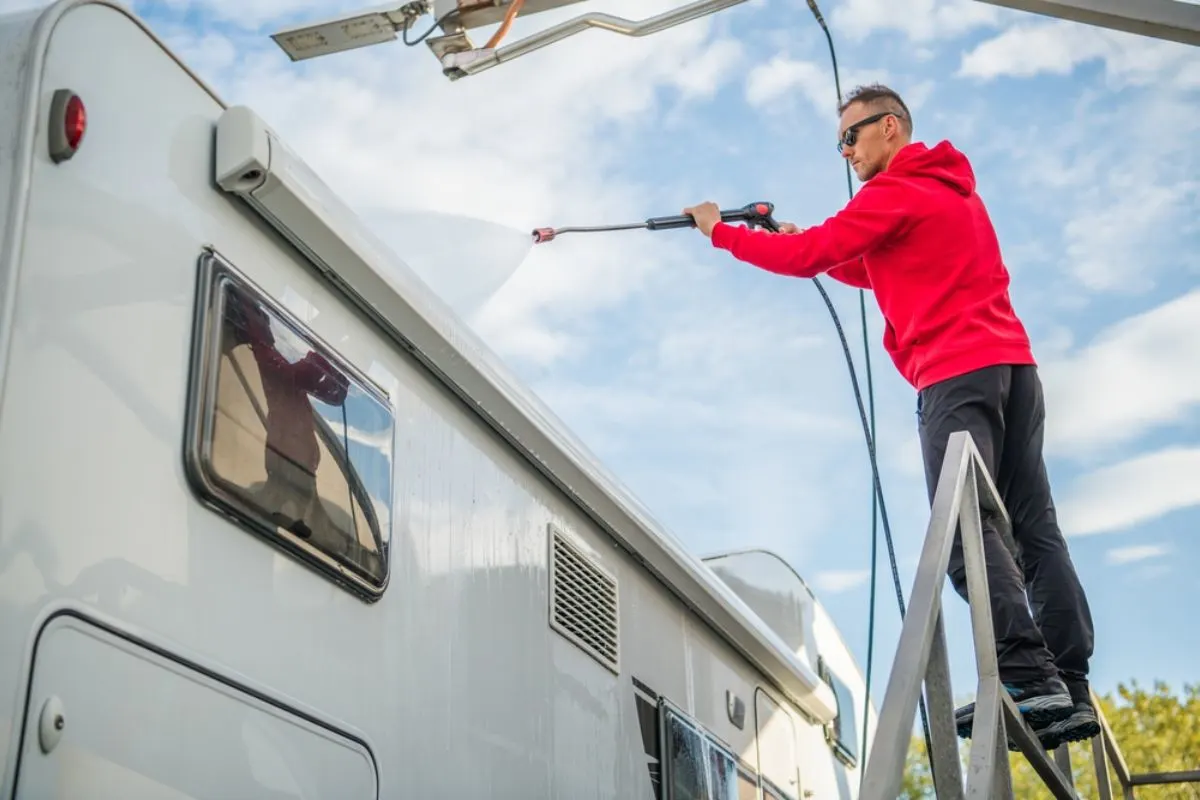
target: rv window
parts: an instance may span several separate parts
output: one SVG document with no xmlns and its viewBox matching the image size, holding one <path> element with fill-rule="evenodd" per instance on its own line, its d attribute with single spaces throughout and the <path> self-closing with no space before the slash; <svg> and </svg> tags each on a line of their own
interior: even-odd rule
<svg viewBox="0 0 1200 800">
<path fill-rule="evenodd" d="M 820 669 L 822 676 L 834 693 L 837 706 L 837 715 L 827 728 L 827 736 L 838 758 L 850 766 L 857 764 L 856 721 L 857 717 L 854 700 L 848 686 L 821 660 Z"/>
<path fill-rule="evenodd" d="M 286 311 L 211 254 L 202 261 L 189 448 L 189 469 L 207 501 L 342 583 L 372 597 L 381 593 L 388 579 L 388 548 L 392 501 L 393 413 L 385 395 Z"/>
<path fill-rule="evenodd" d="M 731 753 L 675 711 L 668 707 L 666 711 L 667 751 L 669 755 L 667 782 L 669 789 L 665 800 L 757 800 L 757 776 L 737 762 Z"/>
<path fill-rule="evenodd" d="M 736 766 L 731 756 L 715 746 L 710 740 L 707 745 L 712 800 L 736 800 Z"/>
<path fill-rule="evenodd" d="M 667 722 L 667 752 L 669 759 L 669 790 L 666 800 L 710 800 L 704 768 L 703 741 L 696 730 L 672 713 L 668 711 Z"/>
</svg>

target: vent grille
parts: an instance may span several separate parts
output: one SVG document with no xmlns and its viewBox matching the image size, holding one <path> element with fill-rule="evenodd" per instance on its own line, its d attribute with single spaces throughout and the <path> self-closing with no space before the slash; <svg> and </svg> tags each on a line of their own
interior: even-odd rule
<svg viewBox="0 0 1200 800">
<path fill-rule="evenodd" d="M 550 529 L 550 626 L 614 672 L 619 672 L 619 624 L 617 580 L 573 543 L 560 531 L 551 524 Z"/>
</svg>

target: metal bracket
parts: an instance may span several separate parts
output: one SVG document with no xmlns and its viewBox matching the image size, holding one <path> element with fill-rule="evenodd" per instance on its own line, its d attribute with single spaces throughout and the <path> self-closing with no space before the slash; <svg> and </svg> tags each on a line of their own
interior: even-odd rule
<svg viewBox="0 0 1200 800">
<path fill-rule="evenodd" d="M 634 21 L 604 13 L 588 13 L 551 27 L 498 49 L 457 49 L 464 40 L 469 46 L 469 40 L 464 38 L 445 42 L 431 39 L 428 43 L 442 63 L 443 73 L 452 80 L 476 74 L 504 62 L 512 60 L 592 28 L 596 28 L 631 37 L 645 37 L 741 4 L 747 0 L 696 0 L 690 4 L 638 21 Z"/>
<path fill-rule="evenodd" d="M 292 61 L 300 61 L 382 43 L 394 41 L 398 33 L 409 29 L 416 20 L 431 11 L 430 0 L 412 0 L 392 9 L 372 9 L 300 24 L 283 29 L 270 36 Z"/>
</svg>

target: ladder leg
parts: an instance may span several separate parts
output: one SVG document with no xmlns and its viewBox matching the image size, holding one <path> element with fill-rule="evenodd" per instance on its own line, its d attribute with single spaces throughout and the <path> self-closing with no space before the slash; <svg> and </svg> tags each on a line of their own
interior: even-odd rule
<svg viewBox="0 0 1200 800">
<path fill-rule="evenodd" d="M 931 757 L 935 779 L 935 792 L 939 800 L 963 800 L 963 781 L 954 716 L 953 700 L 943 614 L 939 608 L 935 624 L 925 682 L 929 712 L 930 734 L 933 751 Z"/>
</svg>

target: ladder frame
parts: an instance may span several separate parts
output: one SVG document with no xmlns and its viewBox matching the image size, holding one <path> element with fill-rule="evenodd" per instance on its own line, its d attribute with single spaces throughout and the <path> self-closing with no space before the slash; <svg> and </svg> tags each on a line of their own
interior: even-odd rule
<svg viewBox="0 0 1200 800">
<path fill-rule="evenodd" d="M 1010 552 L 1019 559 L 1008 512 L 968 431 L 951 433 L 932 504 L 930 520 L 871 747 L 864 768 L 860 800 L 892 800 L 899 796 L 917 703 L 924 685 L 929 713 L 932 763 L 936 796 L 948 800 L 1014 798 L 1007 743 L 1011 737 L 1052 794 L 1060 800 L 1076 800 L 1068 748 L 1062 745 L 1049 755 L 1024 720 L 1000 681 L 990 602 L 969 603 L 977 670 L 976 702 L 965 784 L 959 754 L 941 600 L 954 533 L 961 529 L 969 597 L 990 598 L 983 546 L 982 512 L 987 512 Z M 1113 800 L 1107 765 L 1111 759 L 1126 800 L 1132 800 L 1134 785 L 1200 782 L 1200 770 L 1131 776 L 1094 692 L 1091 696 L 1102 731 L 1092 742 L 1101 800 Z"/>
<path fill-rule="evenodd" d="M 931 515 L 912 590 L 864 774 L 861 800 L 892 800 L 899 796 L 917 702 L 924 684 L 930 719 L 931 757 L 937 797 L 953 800 L 1013 797 L 1007 743 L 1011 735 L 1057 799 L 1078 800 L 1078 796 L 1024 722 L 1000 680 L 991 609 L 988 602 L 969 604 L 975 649 L 978 683 L 965 787 L 959 755 L 941 599 L 954 533 L 961 528 L 969 597 L 989 597 L 983 546 L 981 511 L 988 511 L 1010 550 L 1015 552 L 1009 515 L 968 431 L 951 433 L 932 504 Z"/>
</svg>

